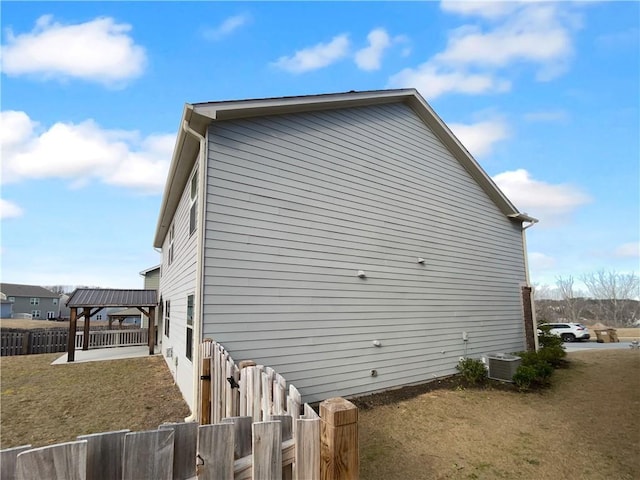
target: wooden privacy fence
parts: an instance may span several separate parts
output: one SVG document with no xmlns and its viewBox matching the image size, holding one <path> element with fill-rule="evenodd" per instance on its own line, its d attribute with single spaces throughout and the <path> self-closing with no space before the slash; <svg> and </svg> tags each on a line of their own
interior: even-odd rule
<svg viewBox="0 0 640 480">
<path fill-rule="evenodd" d="M 63 352 L 67 350 L 67 345 L 68 331 L 65 329 L 54 329 L 50 330 L 40 330 L 22 331 L 18 332 L 14 331 L 2 331 L 0 335 L 0 355 L 3 356 Z"/>
<path fill-rule="evenodd" d="M 256 422 L 262 421 L 273 415 L 290 415 L 294 420 L 301 415 L 301 395 L 293 385 L 287 386 L 286 380 L 271 368 L 258 365 L 251 361 L 244 361 L 238 366 L 222 345 L 212 340 L 205 340 L 200 346 L 200 360 L 201 395 L 198 404 L 200 422 L 204 424 L 219 422 L 223 417 L 250 416 Z"/>
<path fill-rule="evenodd" d="M 358 421 L 357 408 L 345 399 L 339 398 L 325 400 L 320 405 L 320 419 L 308 404 L 302 405 L 299 391 L 271 368 L 256 364 L 252 361 L 242 361 L 238 366 L 223 346 L 209 338 L 200 345 L 200 395 L 197 406 L 200 422 L 204 424 L 225 422 L 225 417 L 245 419 L 246 425 L 242 427 L 234 420 L 236 427 L 248 431 L 249 422 L 253 421 L 253 426 L 274 420 L 282 421 L 282 463 L 279 456 L 274 459 L 275 464 L 283 464 L 283 471 L 272 472 L 274 476 L 254 474 L 253 478 L 289 478 L 312 479 L 321 478 L 329 480 L 348 479 L 357 479 L 359 470 Z M 294 463 L 290 463 L 292 447 L 287 441 L 289 429 L 296 442 Z M 235 478 L 252 478 L 241 469 L 237 470 Z M 309 463 L 303 462 L 304 458 L 313 458 Z"/>
<path fill-rule="evenodd" d="M 0 451 L 1 475 L 2 480 L 53 479 L 76 480 L 94 479 L 115 480 L 183 480 L 192 479 L 215 480 L 252 479 L 267 480 L 287 478 L 302 480 L 320 479 L 320 418 L 310 409 L 297 422 L 296 435 L 293 434 L 291 416 L 254 423 L 251 417 L 238 417 L 226 419 L 221 423 L 201 426 L 196 423 L 163 424 L 156 430 L 141 432 L 130 432 L 126 430 L 79 436 L 76 441 L 32 449 L 29 445 Z"/>
<path fill-rule="evenodd" d="M 41 330 L 1 331 L 0 336 L 0 356 L 35 354 L 63 352 L 67 351 L 68 329 L 56 329 Z M 89 338 L 89 348 L 99 348 L 123 346 L 148 345 L 148 329 L 123 329 L 121 330 L 91 330 Z M 84 332 L 78 330 L 76 338 L 76 348 L 82 348 Z"/>
<path fill-rule="evenodd" d="M 89 331 L 89 349 L 96 348 L 142 345 L 148 345 L 148 329 L 144 328 L 142 329 L 104 330 Z M 84 331 L 77 331 L 75 344 L 76 348 L 82 348 L 84 337 Z"/>
</svg>

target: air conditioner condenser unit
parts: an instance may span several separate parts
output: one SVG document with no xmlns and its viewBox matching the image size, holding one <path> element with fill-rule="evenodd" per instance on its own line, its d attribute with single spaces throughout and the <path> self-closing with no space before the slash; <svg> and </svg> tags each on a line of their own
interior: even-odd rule
<svg viewBox="0 0 640 480">
<path fill-rule="evenodd" d="M 494 379 L 509 382 L 513 382 L 513 377 L 521 363 L 521 358 L 517 356 L 503 353 L 496 353 L 487 355 L 488 365 L 488 377 Z"/>
</svg>

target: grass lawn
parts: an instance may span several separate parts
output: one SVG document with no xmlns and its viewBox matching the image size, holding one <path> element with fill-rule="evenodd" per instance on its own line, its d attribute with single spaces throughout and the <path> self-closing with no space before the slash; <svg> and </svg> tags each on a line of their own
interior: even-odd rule
<svg viewBox="0 0 640 480">
<path fill-rule="evenodd" d="M 549 390 L 539 393 L 522 394 L 504 390 L 436 390 L 397 403 L 360 410 L 359 420 L 361 479 L 549 479 L 637 479 L 640 473 L 640 351 L 628 349 L 575 352 L 568 355 L 571 367 L 554 372 L 554 386 Z"/>
<path fill-rule="evenodd" d="M 28 444 L 40 446 L 66 441 L 74 440 L 77 435 L 129 428 L 133 431 L 154 429 L 163 422 L 181 421 L 190 413 L 162 358 L 158 356 L 130 359 L 60 365 L 52 366 L 51 362 L 62 354 L 50 354 L 0 357 L 0 409 L 1 419 L 0 442 L 2 448 Z"/>
</svg>

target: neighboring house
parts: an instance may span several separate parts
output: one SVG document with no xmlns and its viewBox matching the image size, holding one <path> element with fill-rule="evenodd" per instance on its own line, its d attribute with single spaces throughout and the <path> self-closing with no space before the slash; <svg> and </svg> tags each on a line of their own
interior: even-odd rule
<svg viewBox="0 0 640 480">
<path fill-rule="evenodd" d="M 143 289 L 152 289 L 157 291 L 159 289 L 160 275 L 162 266 L 158 265 L 142 271 L 141 270 L 140 275 L 144 277 L 144 282 Z M 158 326 L 158 331 L 162 331 L 162 319 L 158 317 L 158 312 L 156 312 L 156 323 Z M 148 322 L 147 318 L 143 314 L 142 319 L 141 328 L 148 328 Z M 158 339 L 161 344 L 161 335 L 158 334 Z"/>
<path fill-rule="evenodd" d="M 45 320 L 58 318 L 60 306 L 59 295 L 44 288 L 39 286 L 18 284 L 2 283 L 0 286 L 0 292 L 5 295 L 8 301 L 12 303 L 12 315 L 29 314 L 34 319 L 41 319 Z"/>
<path fill-rule="evenodd" d="M 110 327 L 125 324 L 130 325 L 134 324 L 140 326 L 141 324 L 141 317 L 145 317 L 138 309 L 134 308 L 128 308 L 124 309 L 114 309 L 107 315 Z M 149 324 L 145 320 L 145 323 Z"/>
<path fill-rule="evenodd" d="M 159 294 L 164 353 L 185 398 L 193 410 L 198 394 L 198 345 L 203 338 L 212 338 L 224 345 L 236 362 L 249 359 L 273 368 L 300 389 L 305 401 L 319 401 L 332 396 L 351 396 L 424 381 L 455 373 L 459 356 L 525 350 L 525 330 L 534 331 L 531 322 L 525 322 L 523 292 L 529 287 L 523 227 L 537 220 L 517 211 L 416 90 L 408 89 L 195 104 L 185 105 L 159 216 L 154 246 L 163 248 Z"/>
<path fill-rule="evenodd" d="M 160 265 L 158 265 L 142 271 L 141 270 L 140 275 L 144 277 L 144 289 L 153 289 L 158 290 L 159 286 L 160 276 Z"/>
<path fill-rule="evenodd" d="M 6 299 L 6 295 L 0 292 L 0 318 L 4 318 L 8 319 L 12 318 L 13 308 L 13 303 Z"/>
</svg>

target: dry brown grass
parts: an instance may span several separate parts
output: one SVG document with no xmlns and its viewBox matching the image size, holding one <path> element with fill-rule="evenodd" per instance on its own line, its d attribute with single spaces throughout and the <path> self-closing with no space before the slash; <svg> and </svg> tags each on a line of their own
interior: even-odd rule
<svg viewBox="0 0 640 480">
<path fill-rule="evenodd" d="M 569 354 L 571 368 L 556 370 L 553 389 L 540 393 L 530 394 L 492 390 L 436 390 L 405 401 L 360 412 L 360 447 L 362 479 L 538 479 L 636 479 L 640 471 L 640 426 L 638 410 L 640 406 L 640 352 L 631 349 L 577 352 Z"/>
<path fill-rule="evenodd" d="M 39 446 L 72 440 L 78 435 L 128 428 L 133 431 L 152 429 L 166 421 L 182 421 L 190 412 L 161 357 L 154 357 L 59 365 L 51 366 L 51 362 L 62 354 L 53 354 L 1 357 L 0 362 L 1 384 L 1 447 L 5 448 L 25 444 Z"/>
</svg>

